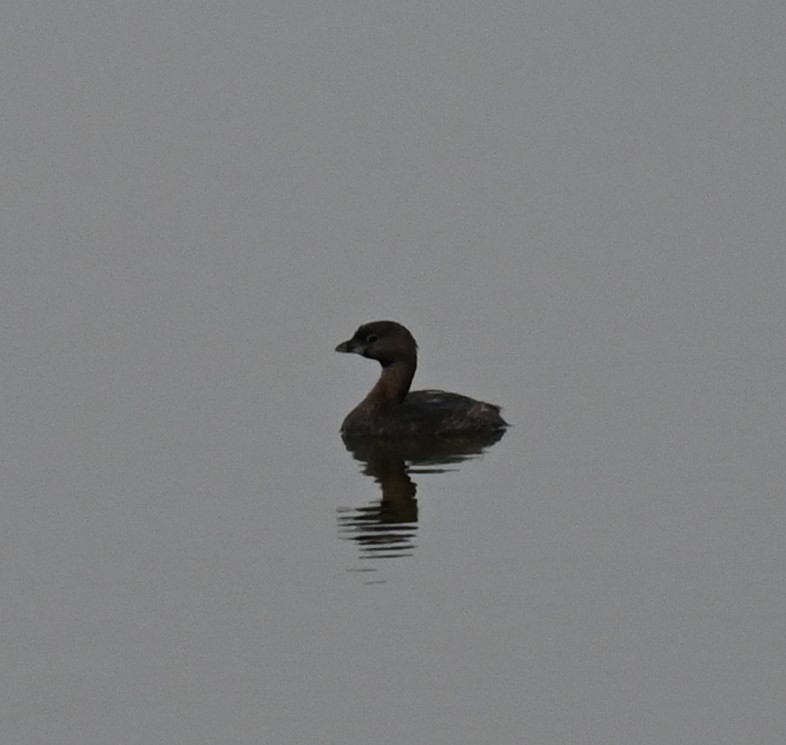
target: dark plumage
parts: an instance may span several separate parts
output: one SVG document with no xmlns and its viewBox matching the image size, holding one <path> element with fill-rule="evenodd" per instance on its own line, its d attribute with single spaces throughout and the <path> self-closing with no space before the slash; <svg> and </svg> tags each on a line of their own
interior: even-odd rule
<svg viewBox="0 0 786 745">
<path fill-rule="evenodd" d="M 417 344 L 409 331 L 402 325 L 392 321 L 377 321 L 361 325 L 351 339 L 338 345 L 335 351 L 356 354 L 378 361 L 382 367 L 380 378 L 363 401 L 349 413 L 342 424 L 341 430 L 344 435 L 379 437 L 463 436 L 493 432 L 508 426 L 500 415 L 500 407 L 461 395 L 438 390 L 408 392 L 417 366 Z"/>
</svg>

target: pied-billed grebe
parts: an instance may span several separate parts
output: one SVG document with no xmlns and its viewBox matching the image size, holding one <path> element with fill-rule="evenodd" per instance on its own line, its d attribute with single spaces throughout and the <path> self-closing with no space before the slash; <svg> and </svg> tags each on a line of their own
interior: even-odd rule
<svg viewBox="0 0 786 745">
<path fill-rule="evenodd" d="M 500 407 L 461 395 L 437 390 L 408 392 L 417 366 L 417 343 L 407 328 L 393 321 L 377 321 L 361 325 L 352 338 L 338 345 L 335 351 L 347 353 L 356 353 L 379 362 L 383 368 L 380 378 L 363 401 L 349 413 L 342 424 L 341 431 L 344 435 L 358 436 L 406 437 L 468 435 L 487 433 L 503 429 L 509 425 L 500 417 Z"/>
</svg>

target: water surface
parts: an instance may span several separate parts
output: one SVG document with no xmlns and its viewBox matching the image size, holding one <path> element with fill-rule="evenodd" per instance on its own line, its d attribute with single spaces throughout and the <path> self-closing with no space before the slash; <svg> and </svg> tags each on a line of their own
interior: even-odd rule
<svg viewBox="0 0 786 745">
<path fill-rule="evenodd" d="M 613 7 L 407 3 L 381 9 L 349 2 L 196 4 L 179 2 L 117 6 L 82 0 L 63 10 L 27 3 L 5 10 L 0 49 L 4 86 L 1 308 L 0 741 L 14 745 L 400 743 L 734 744 L 783 742 L 786 437 L 784 327 L 785 144 L 781 123 L 783 8 L 743 3 Z M 421 345 L 416 388 L 443 388 L 501 404 L 512 427 L 500 441 L 448 454 L 346 449 L 337 427 L 374 381 L 375 365 L 334 355 L 333 348 L 361 323 L 382 317 L 405 323 Z"/>
</svg>

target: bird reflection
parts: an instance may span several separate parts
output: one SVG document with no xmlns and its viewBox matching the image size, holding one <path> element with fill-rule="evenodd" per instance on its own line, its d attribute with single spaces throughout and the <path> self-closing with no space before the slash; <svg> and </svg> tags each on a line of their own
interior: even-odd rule
<svg viewBox="0 0 786 745">
<path fill-rule="evenodd" d="M 418 439 L 392 438 L 355 438 L 346 435 L 342 436 L 345 446 L 355 459 L 363 464 L 363 473 L 372 477 L 380 486 L 381 498 L 361 507 L 340 509 L 338 518 L 340 535 L 359 544 L 361 558 L 390 558 L 413 555 L 417 530 L 418 510 L 416 495 L 417 488 L 411 474 L 443 473 L 454 468 L 463 461 L 476 457 L 504 436 L 504 429 L 479 436 L 465 437 Z"/>
</svg>

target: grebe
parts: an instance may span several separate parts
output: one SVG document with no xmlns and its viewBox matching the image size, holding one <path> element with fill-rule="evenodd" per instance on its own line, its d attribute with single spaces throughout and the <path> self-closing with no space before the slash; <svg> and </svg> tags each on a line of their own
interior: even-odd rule
<svg viewBox="0 0 786 745">
<path fill-rule="evenodd" d="M 360 326 L 352 338 L 338 345 L 336 352 L 354 353 L 379 362 L 382 367 L 380 378 L 365 398 L 344 419 L 341 429 L 343 435 L 370 437 L 401 437 L 468 436 L 498 431 L 508 426 L 500 414 L 501 407 L 461 395 L 438 390 L 408 392 L 417 366 L 417 343 L 407 328 L 393 321 L 375 321 Z"/>
</svg>

